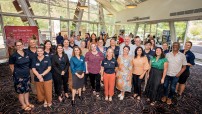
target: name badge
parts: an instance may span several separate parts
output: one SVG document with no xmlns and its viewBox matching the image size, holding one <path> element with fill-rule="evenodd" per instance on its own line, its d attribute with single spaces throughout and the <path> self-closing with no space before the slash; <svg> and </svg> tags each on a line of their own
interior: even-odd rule
<svg viewBox="0 0 202 114">
<path fill-rule="evenodd" d="M 48 55 L 44 55 L 48 57 L 50 55 L 46 54 Z"/>
<path fill-rule="evenodd" d="M 48 61 L 44 61 L 44 63 L 48 63 Z"/>
<path fill-rule="evenodd" d="M 40 66 L 40 63 L 36 63 L 36 66 Z"/>
<path fill-rule="evenodd" d="M 106 64 L 108 63 L 103 63 Z"/>
<path fill-rule="evenodd" d="M 18 59 L 21 59 L 23 57 L 18 57 Z"/>
<path fill-rule="evenodd" d="M 83 62 L 83 59 L 81 59 L 79 60 Z"/>
<path fill-rule="evenodd" d="M 26 56 L 26 58 L 29 58 L 29 56 Z"/>
</svg>

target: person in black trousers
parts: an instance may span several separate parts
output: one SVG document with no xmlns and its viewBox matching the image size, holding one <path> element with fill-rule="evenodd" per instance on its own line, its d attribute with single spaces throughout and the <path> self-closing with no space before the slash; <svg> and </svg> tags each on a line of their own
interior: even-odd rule
<svg viewBox="0 0 202 114">
<path fill-rule="evenodd" d="M 58 99 L 61 103 L 63 99 L 62 98 L 62 83 L 63 85 L 65 96 L 66 98 L 70 97 L 68 95 L 68 78 L 69 78 L 68 76 L 69 72 L 68 74 L 69 64 L 70 66 L 68 56 L 65 54 L 64 53 L 63 47 L 60 43 L 59 45 L 57 45 L 56 49 L 56 53 L 52 58 L 52 62 L 53 74 L 53 78 L 55 90 L 55 92 L 58 96 Z"/>
</svg>

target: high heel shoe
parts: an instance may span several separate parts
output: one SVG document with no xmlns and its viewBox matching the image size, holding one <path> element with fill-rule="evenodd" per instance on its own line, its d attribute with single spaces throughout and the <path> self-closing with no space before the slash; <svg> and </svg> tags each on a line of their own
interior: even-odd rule
<svg viewBox="0 0 202 114">
<path fill-rule="evenodd" d="M 73 105 L 71 106 L 75 106 L 75 100 L 72 100 L 71 104 Z"/>
</svg>

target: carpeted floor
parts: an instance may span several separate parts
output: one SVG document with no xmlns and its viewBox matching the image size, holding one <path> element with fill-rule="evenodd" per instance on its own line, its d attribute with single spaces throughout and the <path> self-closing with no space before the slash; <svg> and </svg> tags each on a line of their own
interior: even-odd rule
<svg viewBox="0 0 202 114">
<path fill-rule="evenodd" d="M 113 98 L 113 102 L 105 102 L 103 95 L 103 88 L 101 94 L 101 100 L 96 99 L 88 87 L 87 91 L 83 93 L 84 99 L 82 102 L 77 98 L 76 101 L 76 106 L 73 108 L 71 105 L 71 99 L 66 99 L 64 102 L 60 103 L 58 101 L 54 96 L 53 101 L 53 108 L 49 109 L 43 108 L 43 106 L 36 103 L 36 99 L 34 95 L 31 95 L 30 98 L 31 103 L 35 104 L 35 108 L 29 112 L 24 112 L 21 110 L 17 95 L 14 90 L 11 74 L 9 69 L 8 64 L 1 64 L 0 67 L 0 114 L 3 113 L 7 114 L 10 113 L 38 113 L 43 114 L 47 113 L 56 114 L 66 113 L 70 114 L 74 113 L 83 114 L 120 114 L 140 114 L 144 113 L 153 114 L 202 114 L 202 66 L 197 65 L 191 68 L 191 75 L 188 80 L 186 89 L 182 99 L 178 101 L 175 101 L 173 105 L 168 105 L 159 101 L 155 106 L 150 106 L 148 102 L 146 102 L 146 98 L 144 96 L 139 102 L 131 97 L 132 95 L 131 93 L 127 93 L 125 98 L 123 101 L 119 101 L 117 96 L 119 92 L 116 90 Z"/>
</svg>

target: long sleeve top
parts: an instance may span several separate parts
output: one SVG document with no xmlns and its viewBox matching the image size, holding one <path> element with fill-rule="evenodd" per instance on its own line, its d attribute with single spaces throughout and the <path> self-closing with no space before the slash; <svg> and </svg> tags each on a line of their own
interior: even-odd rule
<svg viewBox="0 0 202 114">
<path fill-rule="evenodd" d="M 80 59 L 76 58 L 78 57 L 72 56 L 70 60 L 70 65 L 72 73 L 73 74 L 74 74 L 78 71 L 82 71 L 85 72 L 86 70 L 85 61 L 84 56 L 80 56 Z"/>
</svg>

